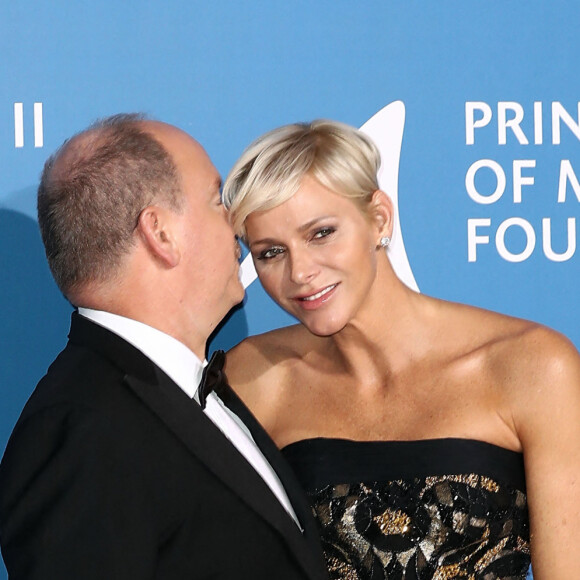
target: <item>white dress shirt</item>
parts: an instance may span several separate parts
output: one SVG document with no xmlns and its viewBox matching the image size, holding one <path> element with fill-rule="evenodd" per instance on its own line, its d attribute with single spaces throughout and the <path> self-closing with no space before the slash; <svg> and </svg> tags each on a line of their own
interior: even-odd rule
<svg viewBox="0 0 580 580">
<path fill-rule="evenodd" d="M 83 308 L 78 308 L 79 314 L 106 328 L 118 335 L 138 349 L 173 380 L 187 395 L 199 404 L 198 389 L 204 367 L 208 361 L 201 362 L 191 350 L 178 340 L 148 325 L 125 317 L 106 312 Z M 238 416 L 225 406 L 216 393 L 212 391 L 207 398 L 204 412 L 254 468 L 263 479 L 288 513 L 302 530 L 301 526 L 279 478 L 255 442 L 250 432 Z"/>
</svg>

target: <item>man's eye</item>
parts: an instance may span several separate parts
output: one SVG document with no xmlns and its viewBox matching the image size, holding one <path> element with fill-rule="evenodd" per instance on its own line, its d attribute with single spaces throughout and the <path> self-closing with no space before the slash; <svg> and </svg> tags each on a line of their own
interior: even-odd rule
<svg viewBox="0 0 580 580">
<path fill-rule="evenodd" d="M 279 246 L 275 246 L 262 251 L 257 256 L 258 260 L 268 260 L 276 257 L 284 252 L 284 248 Z"/>
</svg>

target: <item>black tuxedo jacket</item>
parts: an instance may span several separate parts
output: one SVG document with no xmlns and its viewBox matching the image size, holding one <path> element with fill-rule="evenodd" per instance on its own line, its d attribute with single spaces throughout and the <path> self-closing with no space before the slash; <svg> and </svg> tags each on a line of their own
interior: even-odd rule
<svg viewBox="0 0 580 580">
<path fill-rule="evenodd" d="M 232 391 L 226 397 L 246 423 L 282 481 L 305 530 L 302 534 L 262 479 L 196 404 L 144 355 L 120 337 L 74 313 L 68 345 L 51 366 L 26 405 L 10 439 L 0 469 L 0 544 L 10 579 L 87 580 L 176 579 L 324 579 L 326 574 L 317 531 L 302 491 L 275 446 Z"/>
</svg>

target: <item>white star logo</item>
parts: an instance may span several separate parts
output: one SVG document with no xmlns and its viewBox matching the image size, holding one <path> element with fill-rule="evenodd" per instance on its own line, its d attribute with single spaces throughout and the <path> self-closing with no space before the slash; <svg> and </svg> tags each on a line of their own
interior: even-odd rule
<svg viewBox="0 0 580 580">
<path fill-rule="evenodd" d="M 380 150 L 382 162 L 378 175 L 379 185 L 391 198 L 395 209 L 395 220 L 391 242 L 388 251 L 390 261 L 396 273 L 405 284 L 415 291 L 419 291 L 406 254 L 401 228 L 398 207 L 398 183 L 399 165 L 405 118 L 405 107 L 403 101 L 395 101 L 386 106 L 378 112 L 362 126 L 361 130 L 371 137 Z M 256 280 L 257 276 L 251 256 L 249 253 L 241 264 L 241 278 L 242 283 L 245 289 Z"/>
</svg>

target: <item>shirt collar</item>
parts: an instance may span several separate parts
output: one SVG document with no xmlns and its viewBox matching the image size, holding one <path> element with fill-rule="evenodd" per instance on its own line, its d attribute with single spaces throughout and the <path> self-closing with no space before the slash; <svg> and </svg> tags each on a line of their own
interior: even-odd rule
<svg viewBox="0 0 580 580">
<path fill-rule="evenodd" d="M 85 308 L 78 308 L 79 314 L 104 327 L 118 335 L 143 353 L 178 385 L 190 398 L 197 398 L 197 391 L 206 361 L 202 362 L 191 350 L 178 340 L 163 332 L 143 323 L 118 315 L 107 312 Z"/>
</svg>

